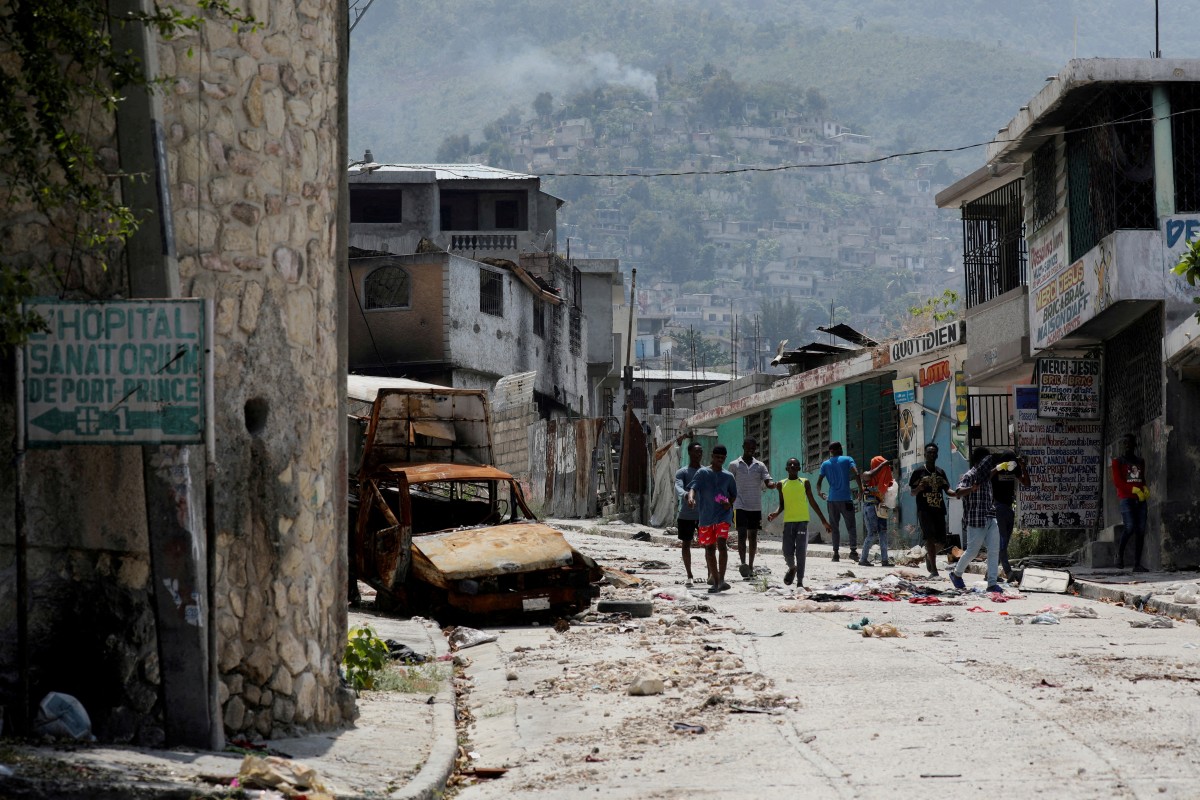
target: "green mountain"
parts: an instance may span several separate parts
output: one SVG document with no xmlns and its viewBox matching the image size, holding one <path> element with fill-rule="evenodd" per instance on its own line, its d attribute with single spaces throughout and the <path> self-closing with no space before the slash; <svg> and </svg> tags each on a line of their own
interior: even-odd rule
<svg viewBox="0 0 1200 800">
<path fill-rule="evenodd" d="M 445 136 L 467 132 L 476 139 L 483 126 L 516 106 L 526 112 L 541 91 L 561 97 L 596 85 L 620 83 L 651 93 L 660 70 L 689 71 L 708 63 L 727 70 L 738 80 L 771 80 L 820 90 L 838 117 L 883 139 L 917 147 L 952 147 L 989 139 L 1065 60 L 1077 56 L 1147 56 L 1154 48 L 1154 0 L 892 0 L 626 0 L 614 5 L 571 0 L 441 0 L 436 3 L 374 3 L 351 35 L 351 153 L 356 156 L 369 146 L 379 160 L 431 161 Z M 1189 55 L 1192 49 L 1188 32 L 1200 1 L 1163 3 L 1161 22 L 1163 55 Z"/>
</svg>

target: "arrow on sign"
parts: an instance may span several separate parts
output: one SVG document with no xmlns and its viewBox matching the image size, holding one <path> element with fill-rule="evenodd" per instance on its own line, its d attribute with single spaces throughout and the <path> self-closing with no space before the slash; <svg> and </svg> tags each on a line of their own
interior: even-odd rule
<svg viewBox="0 0 1200 800">
<path fill-rule="evenodd" d="M 155 411 L 104 410 L 93 406 L 82 406 L 72 410 L 53 408 L 30 420 L 31 424 L 55 434 L 71 431 L 82 436 L 97 436 L 107 431 L 128 436 L 136 431 L 159 430 L 168 435 L 184 435 L 199 433 L 198 423 L 193 419 L 199 414 L 199 408 L 194 406 L 174 406 Z"/>
</svg>

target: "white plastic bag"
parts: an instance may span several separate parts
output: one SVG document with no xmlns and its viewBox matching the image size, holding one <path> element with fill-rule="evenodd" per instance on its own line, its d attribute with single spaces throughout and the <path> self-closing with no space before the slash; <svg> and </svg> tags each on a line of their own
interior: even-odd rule
<svg viewBox="0 0 1200 800">
<path fill-rule="evenodd" d="M 894 480 L 885 491 L 881 502 L 883 506 L 889 509 L 896 508 L 898 497 L 898 485 Z"/>
<path fill-rule="evenodd" d="M 73 696 L 58 692 L 50 692 L 41 700 L 33 727 L 34 733 L 49 737 L 93 741 L 90 719 L 82 704 Z"/>
<path fill-rule="evenodd" d="M 1184 604 L 1196 604 L 1200 598 L 1200 588 L 1196 584 L 1183 586 L 1175 592 L 1173 599 L 1175 603 Z"/>
</svg>

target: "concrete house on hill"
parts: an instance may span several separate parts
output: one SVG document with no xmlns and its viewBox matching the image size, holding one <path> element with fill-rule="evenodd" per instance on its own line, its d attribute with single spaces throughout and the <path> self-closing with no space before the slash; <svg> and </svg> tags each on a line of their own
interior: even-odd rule
<svg viewBox="0 0 1200 800">
<path fill-rule="evenodd" d="M 501 377 L 534 371 L 534 400 L 542 417 L 587 414 L 593 408 L 597 384 L 611 372 L 612 293 L 606 286 L 618 272 L 616 261 L 589 266 L 585 274 L 605 273 L 603 298 L 584 309 L 585 270 L 556 255 L 556 213 L 562 201 L 542 191 L 538 177 L 479 165 L 382 165 L 361 163 L 349 169 L 350 217 L 350 281 L 349 366 L 352 373 L 414 378 L 457 388 L 492 389 Z M 588 314 L 603 332 L 608 348 L 589 346 Z M 589 368 L 589 359 L 605 360 Z"/>
</svg>

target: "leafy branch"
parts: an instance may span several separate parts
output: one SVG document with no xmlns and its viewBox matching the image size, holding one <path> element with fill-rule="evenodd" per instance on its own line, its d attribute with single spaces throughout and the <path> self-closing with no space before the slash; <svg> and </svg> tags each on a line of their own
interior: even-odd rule
<svg viewBox="0 0 1200 800">
<path fill-rule="evenodd" d="M 91 268 L 105 273 L 139 223 L 135 211 L 122 201 L 113 184 L 120 176 L 113 151 L 103 146 L 104 119 L 115 113 L 130 87 L 156 88 L 162 83 L 146 75 L 143 63 L 132 53 L 114 46 L 111 32 L 116 25 L 145 25 L 168 41 L 200 28 L 206 17 L 156 3 L 152 11 L 111 18 L 105 0 L 13 0 L 0 14 L 0 195 L 13 223 L 49 229 L 45 246 L 67 253 L 60 261 L 25 247 L 0 251 L 0 345 L 19 344 L 31 333 L 45 328 L 42 319 L 21 310 L 23 302 L 42 290 L 67 291 L 71 270 Z M 257 27 L 255 19 L 224 0 L 197 0 L 198 10 L 230 20 L 235 31 L 241 26 Z"/>
<path fill-rule="evenodd" d="M 1200 279 L 1200 239 L 1194 239 L 1188 243 L 1188 248 L 1177 265 L 1172 268 L 1173 272 L 1186 280 L 1190 286 L 1195 287 Z M 1193 303 L 1200 306 L 1200 295 L 1193 298 Z M 1200 308 L 1195 313 L 1195 318 L 1200 322 Z"/>
</svg>

